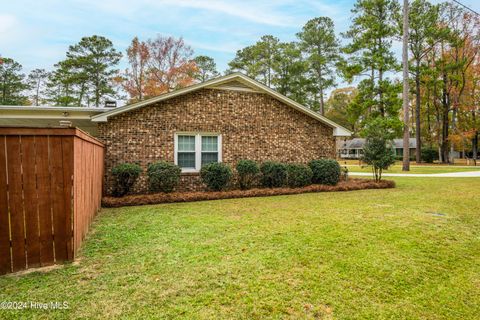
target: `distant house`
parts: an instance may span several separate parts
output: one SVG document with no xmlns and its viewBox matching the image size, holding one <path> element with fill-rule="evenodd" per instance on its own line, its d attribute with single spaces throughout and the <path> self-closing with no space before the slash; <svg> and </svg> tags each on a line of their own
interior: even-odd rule
<svg viewBox="0 0 480 320">
<path fill-rule="evenodd" d="M 338 152 L 339 158 L 344 159 L 359 159 L 363 154 L 363 148 L 366 140 L 362 138 L 355 138 L 349 140 L 341 141 L 338 148 Z M 393 141 L 395 154 L 398 158 L 403 156 L 403 139 L 395 139 Z M 409 143 L 410 155 L 414 155 L 416 151 L 416 142 L 415 138 L 410 138 Z"/>
</svg>

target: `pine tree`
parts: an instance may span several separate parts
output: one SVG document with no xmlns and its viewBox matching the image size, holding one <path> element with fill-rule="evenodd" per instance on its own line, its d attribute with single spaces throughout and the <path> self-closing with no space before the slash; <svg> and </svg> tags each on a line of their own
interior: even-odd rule
<svg viewBox="0 0 480 320">
<path fill-rule="evenodd" d="M 214 59 L 208 56 L 202 55 L 195 57 L 193 60 L 195 63 L 197 70 L 195 74 L 195 78 L 200 82 L 204 82 L 208 80 L 219 76 L 219 72 L 217 70 L 216 64 Z"/>
<path fill-rule="evenodd" d="M 22 93 L 29 87 L 24 82 L 25 75 L 22 72 L 21 74 L 22 68 L 21 64 L 10 58 L 0 58 L 0 105 L 23 105 L 27 103 L 27 97 Z"/>
<path fill-rule="evenodd" d="M 50 74 L 44 70 L 46 69 L 34 69 L 28 74 L 27 82 L 31 90 L 31 94 L 32 104 L 36 106 L 45 102 L 45 96 L 44 98 L 46 83 Z"/>
<path fill-rule="evenodd" d="M 401 101 L 398 96 L 401 91 L 401 84 L 385 77 L 386 73 L 399 71 L 399 66 L 392 50 L 392 42 L 399 34 L 398 24 L 399 6 L 395 0 L 358 0 L 352 11 L 354 15 L 353 22 L 349 29 L 343 36 L 352 40 L 343 50 L 348 55 L 348 61 L 342 65 L 342 71 L 345 78 L 350 81 L 356 78 L 363 78 L 358 86 L 359 93 L 354 104 L 365 114 L 362 126 L 378 116 L 385 119 L 390 118 L 394 121 L 400 121 L 398 118 Z"/>
<path fill-rule="evenodd" d="M 80 85 L 79 96 L 80 104 L 86 92 L 91 92 L 92 95 L 91 100 L 96 107 L 100 106 L 101 102 L 109 96 L 113 96 L 115 93 L 113 86 L 112 79 L 119 71 L 113 68 L 119 63 L 122 54 L 117 51 L 110 40 L 101 36 L 94 35 L 90 37 L 83 37 L 79 43 L 69 47 L 66 62 L 71 65 L 74 71 L 75 82 Z"/>
<path fill-rule="evenodd" d="M 301 32 L 297 33 L 300 43 L 300 47 L 305 55 L 309 65 L 308 69 L 313 85 L 315 101 L 315 105 L 319 106 L 320 112 L 323 116 L 325 114 L 324 95 L 327 89 L 335 85 L 335 64 L 340 60 L 339 49 L 339 42 L 335 34 L 333 21 L 327 17 L 318 17 L 307 22 Z"/>
<path fill-rule="evenodd" d="M 229 63 L 230 71 L 239 71 L 244 73 L 248 76 L 253 78 L 261 82 L 270 87 L 272 87 L 275 76 L 276 61 L 275 57 L 277 56 L 280 42 L 279 39 L 270 35 L 263 35 L 260 40 L 253 45 L 249 46 L 237 51 L 235 58 Z"/>
</svg>

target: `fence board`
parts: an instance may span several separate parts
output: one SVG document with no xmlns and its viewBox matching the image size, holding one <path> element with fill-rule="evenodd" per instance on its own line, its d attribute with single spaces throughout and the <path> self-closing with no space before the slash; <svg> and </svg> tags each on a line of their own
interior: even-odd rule
<svg viewBox="0 0 480 320">
<path fill-rule="evenodd" d="M 57 136 L 51 136 L 49 142 L 50 153 L 49 160 L 51 179 L 51 190 L 52 212 L 52 219 L 54 239 L 55 257 L 55 262 L 65 261 L 67 256 L 65 241 L 65 222 L 64 215 L 65 209 L 64 194 L 63 159 L 62 138 Z"/>
<path fill-rule="evenodd" d="M 36 136 L 36 154 L 37 180 L 38 206 L 40 241 L 40 253 L 41 251 L 40 261 L 41 265 L 45 266 L 53 264 L 54 260 L 53 246 L 52 223 L 51 194 L 51 180 L 49 164 L 49 136 Z"/>
<path fill-rule="evenodd" d="M 64 214 L 65 236 L 66 260 L 70 260 L 73 259 L 73 255 L 72 238 L 73 234 L 72 229 L 72 216 L 73 212 L 72 203 L 72 195 L 74 167 L 74 152 L 73 137 L 64 137 L 62 140 L 63 162 L 63 183 L 64 187 L 63 190 L 64 210 Z"/>
<path fill-rule="evenodd" d="M 21 142 L 22 158 L 24 203 L 25 221 L 26 247 L 28 267 L 36 267 L 40 265 L 40 246 L 38 218 L 38 204 L 36 182 L 36 170 L 35 166 L 36 162 L 35 145 L 35 136 L 21 136 Z"/>
<path fill-rule="evenodd" d="M 25 242 L 24 215 L 22 187 L 21 148 L 20 149 L 21 141 L 20 136 L 6 136 L 7 162 L 7 171 L 10 219 L 11 227 L 11 242 L 13 272 L 27 268 L 26 267 Z"/>
<path fill-rule="evenodd" d="M 7 171 L 5 137 L 0 136 L 0 274 L 11 272 L 11 265 L 10 242 L 10 228 L 8 214 L 8 205 L 7 182 Z"/>
</svg>

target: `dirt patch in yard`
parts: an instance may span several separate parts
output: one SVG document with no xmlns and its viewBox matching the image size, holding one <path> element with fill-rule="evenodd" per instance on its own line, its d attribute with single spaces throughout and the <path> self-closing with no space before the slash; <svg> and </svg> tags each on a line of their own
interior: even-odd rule
<svg viewBox="0 0 480 320">
<path fill-rule="evenodd" d="M 383 180 L 379 182 L 365 179 L 350 179 L 347 181 L 341 181 L 336 186 L 320 185 L 312 185 L 300 188 L 258 188 L 247 190 L 232 190 L 216 192 L 211 191 L 159 193 L 139 195 L 129 195 L 122 197 L 104 197 L 101 204 L 105 207 L 117 207 L 167 203 L 225 199 L 249 197 L 257 197 L 281 195 L 321 192 L 350 191 L 368 189 L 382 189 L 395 187 L 395 181 Z"/>
</svg>

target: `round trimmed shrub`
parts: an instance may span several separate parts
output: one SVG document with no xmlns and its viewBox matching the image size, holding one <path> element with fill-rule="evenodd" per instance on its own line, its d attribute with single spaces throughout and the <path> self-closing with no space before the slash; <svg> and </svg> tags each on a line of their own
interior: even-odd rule
<svg viewBox="0 0 480 320">
<path fill-rule="evenodd" d="M 208 189 L 215 191 L 219 191 L 226 188 L 230 182 L 232 177 L 232 171 L 230 167 L 225 164 L 221 163 L 209 163 L 201 168 L 200 172 L 200 176 L 204 184 L 207 185 Z"/>
<path fill-rule="evenodd" d="M 438 160 L 438 151 L 432 148 L 423 148 L 421 151 L 421 160 L 427 163 L 432 163 L 436 160 Z"/>
<path fill-rule="evenodd" d="M 272 187 L 281 187 L 286 185 L 287 179 L 287 166 L 283 163 L 268 161 L 262 164 L 260 169 L 262 176 L 261 182 L 264 187 L 274 188 Z"/>
<path fill-rule="evenodd" d="M 112 174 L 115 179 L 115 183 L 113 192 L 114 196 L 118 196 L 118 197 L 126 195 L 130 191 L 132 187 L 135 183 L 142 171 L 142 168 L 138 164 L 130 163 L 123 163 L 116 166 L 112 168 Z"/>
<path fill-rule="evenodd" d="M 317 160 L 313 160 L 308 164 L 311 169 L 313 174 L 312 181 L 315 184 L 335 185 L 340 181 L 341 170 L 340 166 L 336 160 L 332 159 L 321 159 Z"/>
<path fill-rule="evenodd" d="M 306 186 L 312 184 L 312 179 L 313 173 L 310 167 L 300 164 L 288 164 L 287 167 L 287 176 L 288 174 L 287 182 L 288 186 L 292 188 L 297 188 Z"/>
<path fill-rule="evenodd" d="M 242 190 L 250 189 L 253 183 L 257 177 L 260 171 L 258 164 L 252 160 L 240 160 L 237 162 L 236 169 L 238 174 L 239 184 Z"/>
<path fill-rule="evenodd" d="M 159 161 L 148 165 L 147 171 L 149 186 L 150 191 L 157 192 L 159 191 L 164 192 L 172 192 L 178 184 L 180 179 L 181 169 L 180 167 L 172 163 L 163 161 Z"/>
</svg>

